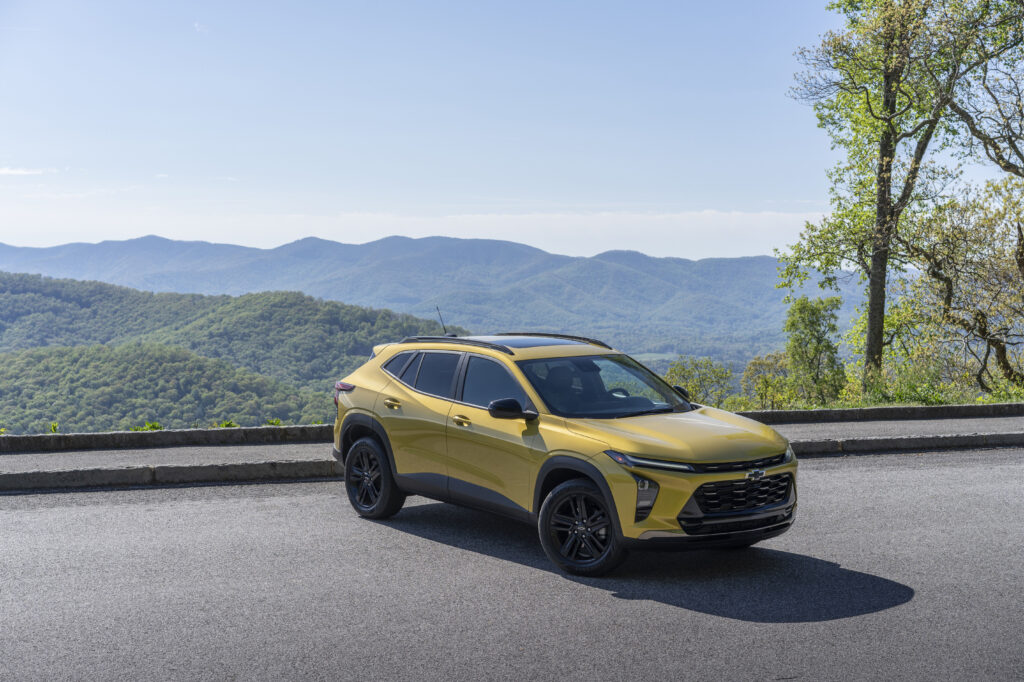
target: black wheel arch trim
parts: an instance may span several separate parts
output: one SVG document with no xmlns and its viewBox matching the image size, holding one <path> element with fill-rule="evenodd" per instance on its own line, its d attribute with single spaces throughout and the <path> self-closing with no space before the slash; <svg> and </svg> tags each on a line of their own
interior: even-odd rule
<svg viewBox="0 0 1024 682">
<path fill-rule="evenodd" d="M 541 466 L 536 479 L 534 490 L 534 506 L 535 514 L 539 517 L 540 508 L 543 502 L 541 495 L 543 484 L 548 475 L 556 470 L 571 470 L 581 474 L 581 478 L 586 478 L 596 485 L 603 495 L 608 505 L 614 530 L 619 538 L 623 537 L 622 530 L 614 498 L 604 477 L 596 466 L 586 460 L 566 455 L 555 455 L 547 459 Z"/>
<path fill-rule="evenodd" d="M 361 426 L 369 429 L 372 433 L 378 437 L 382 444 L 386 453 L 390 470 L 396 481 L 398 476 L 395 464 L 393 452 L 389 439 L 383 426 L 375 419 L 369 415 L 361 413 L 355 413 L 346 416 L 342 423 L 340 431 L 341 436 L 340 440 L 344 448 L 346 436 L 349 430 L 356 426 Z M 342 458 L 346 457 L 348 452 L 342 452 Z"/>
</svg>

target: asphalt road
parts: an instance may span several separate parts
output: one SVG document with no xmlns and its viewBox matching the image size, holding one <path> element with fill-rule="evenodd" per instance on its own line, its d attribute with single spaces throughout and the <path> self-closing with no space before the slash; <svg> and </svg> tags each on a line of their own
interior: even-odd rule
<svg viewBox="0 0 1024 682">
<path fill-rule="evenodd" d="M 530 528 L 452 506 L 417 499 L 388 523 L 358 520 L 334 482 L 181 488 L 0 497 L 0 679 L 390 679 L 540 680 L 705 679 L 767 680 L 1020 679 L 1024 676 L 1024 612 L 1024 449 L 808 460 L 802 463 L 799 521 L 789 533 L 746 551 L 635 554 L 611 578 L 574 580 L 551 569 Z"/>
</svg>

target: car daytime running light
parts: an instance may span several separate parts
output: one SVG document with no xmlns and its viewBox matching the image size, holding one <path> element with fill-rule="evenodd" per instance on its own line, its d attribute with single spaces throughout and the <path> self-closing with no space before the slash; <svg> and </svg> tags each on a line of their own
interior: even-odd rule
<svg viewBox="0 0 1024 682">
<path fill-rule="evenodd" d="M 642 458 L 612 450 L 608 450 L 604 453 L 621 465 L 629 467 L 638 467 L 676 471 L 684 471 L 691 472 L 695 471 L 691 465 L 679 462 L 675 462 Z"/>
</svg>

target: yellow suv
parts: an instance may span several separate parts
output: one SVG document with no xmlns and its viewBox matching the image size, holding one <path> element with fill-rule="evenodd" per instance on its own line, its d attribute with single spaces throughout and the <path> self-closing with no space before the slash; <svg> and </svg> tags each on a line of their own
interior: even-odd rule
<svg viewBox="0 0 1024 682">
<path fill-rule="evenodd" d="M 338 413 L 334 431 L 334 455 L 344 462 L 346 491 L 357 514 L 376 519 L 390 517 L 412 493 L 494 512 L 537 525 L 544 553 L 560 568 L 573 574 L 600 575 L 620 564 L 630 547 L 744 547 L 785 532 L 795 520 L 797 462 L 786 440 L 767 426 L 731 413 L 690 402 L 685 389 L 671 386 L 635 360 L 596 340 L 564 335 L 517 333 L 491 336 L 413 337 L 376 347 L 372 359 L 334 386 Z"/>
</svg>

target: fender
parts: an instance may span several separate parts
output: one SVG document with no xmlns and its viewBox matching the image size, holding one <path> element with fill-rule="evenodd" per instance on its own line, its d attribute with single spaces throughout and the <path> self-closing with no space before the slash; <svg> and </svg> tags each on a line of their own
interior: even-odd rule
<svg viewBox="0 0 1024 682">
<path fill-rule="evenodd" d="M 545 479 L 550 472 L 557 469 L 568 469 L 579 473 L 597 486 L 604 496 L 610 508 L 610 513 L 614 529 L 618 536 L 622 538 L 622 531 L 614 498 L 604 477 L 595 465 L 584 459 L 566 455 L 555 455 L 547 459 L 539 469 L 534 488 L 534 513 L 538 516 L 543 501 L 541 497 L 542 485 Z"/>
<path fill-rule="evenodd" d="M 370 415 L 363 413 L 351 413 L 344 418 L 340 433 L 343 444 L 347 433 L 352 427 L 361 426 L 367 428 L 373 432 L 383 445 L 391 472 L 394 480 L 400 489 L 407 494 L 416 494 L 445 502 L 450 502 L 447 477 L 435 474 L 412 474 L 404 475 L 397 472 L 393 451 L 389 438 L 382 424 Z"/>
<path fill-rule="evenodd" d="M 395 465 L 393 451 L 388 437 L 383 427 L 376 419 L 365 413 L 356 412 L 349 414 L 344 418 L 340 432 L 342 445 L 345 441 L 347 432 L 352 428 L 356 426 L 362 426 L 370 429 L 380 440 L 384 447 L 392 474 L 397 479 L 397 471 Z M 340 453 L 340 458 L 344 458 L 344 453 Z"/>
</svg>

